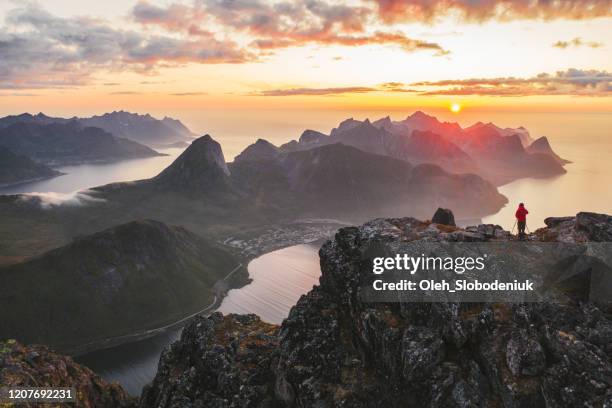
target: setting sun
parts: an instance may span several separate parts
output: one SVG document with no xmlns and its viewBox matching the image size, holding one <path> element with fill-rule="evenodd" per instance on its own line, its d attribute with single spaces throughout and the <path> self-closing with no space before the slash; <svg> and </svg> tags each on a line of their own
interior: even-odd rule
<svg viewBox="0 0 612 408">
<path fill-rule="evenodd" d="M 450 109 L 453 113 L 457 113 L 461 111 L 461 105 L 457 103 L 453 103 L 450 107 Z"/>
</svg>

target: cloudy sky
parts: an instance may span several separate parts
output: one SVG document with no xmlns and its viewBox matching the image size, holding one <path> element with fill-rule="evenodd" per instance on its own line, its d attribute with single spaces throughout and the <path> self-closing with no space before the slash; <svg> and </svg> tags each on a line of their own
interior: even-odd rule
<svg viewBox="0 0 612 408">
<path fill-rule="evenodd" d="M 309 107 L 388 108 L 441 106 L 459 103 L 466 106 L 517 109 L 612 111 L 612 0 L 518 0 L 514 1 L 474 0 L 373 0 L 351 1 L 317 0 L 159 0 L 141 1 L 119 0 L 90 1 L 78 0 L 52 0 L 33 2 L 0 0 L 0 114 L 27 110 L 78 113 L 78 107 L 90 111 L 105 111 L 118 104 L 141 112 L 151 107 L 171 106 L 175 108 L 240 107 L 247 108 Z"/>
</svg>

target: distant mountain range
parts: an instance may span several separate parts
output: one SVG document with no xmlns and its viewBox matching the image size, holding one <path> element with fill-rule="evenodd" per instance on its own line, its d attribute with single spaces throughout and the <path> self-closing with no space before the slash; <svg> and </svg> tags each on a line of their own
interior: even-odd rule
<svg viewBox="0 0 612 408">
<path fill-rule="evenodd" d="M 154 118 L 148 114 L 143 115 L 122 111 L 114 111 L 103 115 L 84 118 L 65 118 L 51 117 L 41 113 L 34 115 L 27 113 L 0 118 L 0 128 L 7 127 L 16 123 L 32 123 L 43 125 L 54 123 L 61 123 L 76 122 L 85 127 L 98 127 L 110 133 L 119 138 L 129 139 L 133 141 L 153 147 L 157 147 L 183 141 L 189 141 L 195 136 L 187 127 L 178 120 L 166 117 L 160 120 Z"/>
<path fill-rule="evenodd" d="M 211 290 L 214 283 L 239 266 L 240 262 L 234 256 L 218 245 L 179 227 L 170 226 L 154 221 L 132 221 L 91 235 L 76 238 L 73 242 L 44 254 L 27 262 L 0 269 L 0 299 L 3 306 L 0 310 L 0 339 L 15 338 L 28 343 L 42 343 L 64 351 L 71 350 L 76 346 L 114 336 L 129 334 L 141 329 L 154 328 L 177 321 L 208 306 L 216 299 Z"/>
<path fill-rule="evenodd" d="M 58 176 L 63 173 L 52 169 L 47 166 L 33 161 L 29 158 L 25 156 L 15 154 L 5 147 L 0 146 L 0 187 L 4 187 L 25 182 L 35 181 Z"/>
<path fill-rule="evenodd" d="M 234 233 L 293 221 L 304 217 L 331 218 L 354 222 L 381 216 L 400 216 L 406 214 L 425 217 L 430 213 L 432 207 L 452 207 L 459 219 L 480 217 L 497 212 L 508 200 L 489 182 L 477 175 L 449 173 L 436 165 L 428 164 L 413 165 L 406 161 L 366 152 L 343 144 L 325 145 L 302 151 L 285 152 L 262 139 L 244 150 L 233 163 L 226 163 L 220 144 L 207 135 L 197 139 L 169 166 L 158 175 L 150 179 L 95 187 L 84 193 L 96 198 L 85 206 L 45 206 L 44 210 L 32 196 L 0 196 L 0 223 L 12 226 L 0 238 L 0 263 L 28 257 L 67 243 L 76 235 L 88 234 L 136 219 L 155 219 L 169 224 L 185 226 L 196 233 L 222 241 Z M 32 231 L 38 231 L 33 239 Z"/>
<path fill-rule="evenodd" d="M 283 145 L 279 150 L 286 152 L 305 150 L 329 144 L 340 143 L 355 147 L 364 151 L 392 157 L 414 163 L 430 163 L 438 165 L 448 171 L 456 173 L 475 173 L 498 185 L 523 177 L 547 177 L 565 173 L 563 166 L 567 162 L 554 153 L 545 136 L 534 141 L 525 128 L 501 128 L 491 123 L 479 122 L 472 126 L 463 129 L 458 123 L 441 122 L 436 118 L 419 111 L 400 121 L 392 121 L 388 116 L 373 122 L 348 119 L 342 122 L 328 134 L 306 129 L 298 141 L 293 141 Z"/>
<path fill-rule="evenodd" d="M 118 137 L 98 127 L 84 126 L 79 121 L 70 121 L 63 123 L 46 123 L 42 122 L 16 122 L 0 129 L 0 144 L 14 153 L 28 157 L 37 162 L 52 166 L 93 162 L 108 162 L 126 159 L 149 157 L 161 155 L 152 149 L 131 140 Z"/>
<path fill-rule="evenodd" d="M 157 194 L 162 190 L 192 196 L 202 195 L 209 204 L 221 199 L 228 205 L 240 208 L 245 201 L 256 203 L 270 211 L 290 216 L 336 217 L 359 220 L 380 215 L 429 212 L 432 205 L 451 206 L 462 216 L 479 216 L 497 211 L 507 200 L 498 193 L 495 187 L 478 176 L 451 174 L 435 165 L 423 164 L 414 166 L 405 161 L 363 151 L 351 146 L 341 144 L 325 145 L 306 150 L 285 153 L 265 140 L 260 140 L 245 149 L 233 163 L 226 164 L 220 144 L 207 135 L 196 140 L 167 168 L 154 178 L 134 183 L 120 183 L 94 189 L 102 193 L 101 198 L 111 193 L 111 201 L 121 190 L 125 194 L 131 191 L 151 190 Z M 240 212 L 235 210 L 228 217 L 241 218 Z"/>
</svg>

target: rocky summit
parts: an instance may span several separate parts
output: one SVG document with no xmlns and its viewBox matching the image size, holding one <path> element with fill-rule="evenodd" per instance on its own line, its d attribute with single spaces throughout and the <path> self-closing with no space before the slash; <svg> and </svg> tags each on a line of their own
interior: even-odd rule
<svg viewBox="0 0 612 408">
<path fill-rule="evenodd" d="M 25 347 L 14 340 L 0 342 L 0 384 L 4 387 L 73 387 L 76 391 L 76 403 L 55 404 L 51 406 L 74 406 L 88 408 L 108 407 L 121 408 L 136 407 L 136 401 L 132 398 L 117 384 L 109 384 L 97 375 L 87 368 L 75 363 L 70 357 L 65 357 L 54 353 L 44 346 Z M 21 407 L 38 407 L 51 405 L 32 402 L 17 405 Z M 3 407 L 12 407 L 12 404 L 0 404 Z"/>
<path fill-rule="evenodd" d="M 322 275 L 319 285 L 302 297 L 279 328 L 262 323 L 255 316 L 215 315 L 200 318 L 187 327 L 180 340 L 163 353 L 157 376 L 140 401 L 142 407 L 500 407 L 612 407 L 612 319 L 599 304 L 580 297 L 566 297 L 561 289 L 551 288 L 544 302 L 526 303 L 409 303 L 366 303 L 359 298 L 360 283 L 371 270 L 366 261 L 368 249 L 374 246 L 394 252 L 405 243 L 424 241 L 453 242 L 457 241 L 510 242 L 514 237 L 496 225 L 481 225 L 464 229 L 412 218 L 378 219 L 358 227 L 343 228 L 320 249 Z M 528 236 L 529 242 L 584 243 L 608 240 L 612 219 L 605 215 L 581 213 L 574 217 L 547 220 L 548 226 Z"/>
</svg>

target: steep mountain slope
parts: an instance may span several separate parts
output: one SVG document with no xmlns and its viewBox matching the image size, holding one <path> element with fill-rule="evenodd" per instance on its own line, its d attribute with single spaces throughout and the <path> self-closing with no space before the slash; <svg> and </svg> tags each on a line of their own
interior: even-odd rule
<svg viewBox="0 0 612 408">
<path fill-rule="evenodd" d="M 322 275 L 319 284 L 299 300 L 278 330 L 263 323 L 256 316 L 214 315 L 199 318 L 184 329 L 180 340 L 171 346 L 160 360 L 160 369 L 152 385 L 144 390 L 140 403 L 143 408 L 190 406 L 410 408 L 415 407 L 549 407 L 606 406 L 611 402 L 612 376 L 612 321 L 601 305 L 583 296 L 573 297 L 560 282 L 568 276 L 553 245 L 540 244 L 537 257 L 547 257 L 550 274 L 557 279 L 541 293 L 541 301 L 524 303 L 413 302 L 395 295 L 395 302 L 369 302 L 363 295 L 364 284 L 372 280 L 372 258 L 376 254 L 394 255 L 410 248 L 419 251 L 439 244 L 446 248 L 453 242 L 487 243 L 506 248 L 500 255 L 519 272 L 531 256 L 525 247 L 511 247 L 511 235 L 497 226 L 481 225 L 463 229 L 407 218 L 374 220 L 360 227 L 343 228 L 320 249 Z M 595 241 L 612 239 L 612 217 L 599 214 L 580 213 L 575 217 L 549 220 L 549 226 L 530 236 L 531 240 L 573 243 L 579 252 Z M 573 285 L 588 287 L 590 273 L 587 254 L 575 262 Z M 612 270 L 607 267 L 608 281 L 612 280 Z M 542 276 L 532 275 L 533 280 L 541 282 Z"/>
<path fill-rule="evenodd" d="M 35 161 L 52 165 L 76 164 L 86 162 L 107 162 L 125 159 L 158 156 L 157 152 L 147 147 L 126 139 L 119 138 L 99 128 L 91 127 L 84 127 L 77 122 L 71 121 L 64 124 L 57 123 L 41 124 L 19 122 L 4 128 L 0 129 L 0 146 L 4 146 L 16 153 L 27 156 Z"/>
<path fill-rule="evenodd" d="M 3 306 L 0 310 L 0 339 L 14 338 L 24 343 L 42 343 L 64 351 L 109 337 L 118 336 L 171 323 L 208 306 L 214 299 L 212 288 L 215 283 L 239 265 L 238 260 L 224 249 L 182 228 L 169 226 L 156 221 L 134 221 L 91 235 L 77 238 L 71 243 L 29 261 L 0 269 L 0 302 Z"/>
<path fill-rule="evenodd" d="M 246 190 L 257 199 L 294 208 L 293 213 L 323 216 L 333 215 L 350 219 L 361 219 L 374 216 L 407 213 L 418 214 L 434 205 L 454 205 L 463 217 L 478 203 L 482 211 L 491 211 L 507 202 L 493 186 L 476 176 L 470 175 L 452 175 L 434 165 L 421 165 L 414 167 L 405 161 L 369 153 L 353 147 L 340 144 L 333 144 L 272 157 L 266 161 L 253 162 L 237 160 L 230 167 L 234 185 Z"/>
<path fill-rule="evenodd" d="M 564 164 L 570 163 L 570 161 L 563 159 L 554 152 L 551 147 L 547 137 L 543 136 L 534 141 L 529 145 L 527 147 L 527 151 L 532 154 L 536 154 L 538 153 L 548 155 L 552 157 L 559 163 L 563 165 Z"/>
<path fill-rule="evenodd" d="M 58 176 L 63 173 L 52 169 L 42 164 L 33 162 L 32 160 L 25 156 L 15 154 L 3 146 L 0 146 L 0 187 L 10 185 L 31 181 L 44 179 Z"/>
<path fill-rule="evenodd" d="M 222 190 L 228 188 L 230 172 L 225 161 L 221 146 L 208 135 L 196 139 L 170 166 L 169 166 L 150 181 L 160 188 L 182 190 L 196 192 L 204 192 L 214 190 Z"/>
</svg>

